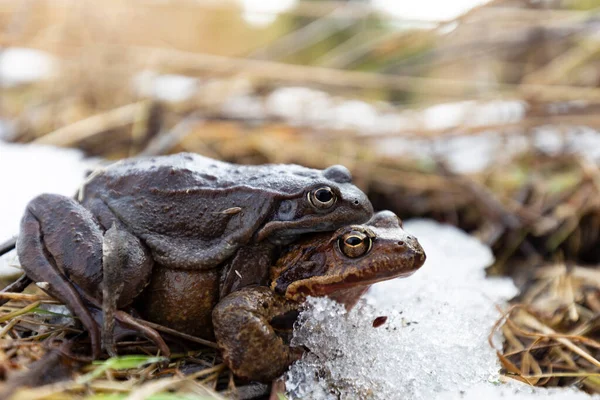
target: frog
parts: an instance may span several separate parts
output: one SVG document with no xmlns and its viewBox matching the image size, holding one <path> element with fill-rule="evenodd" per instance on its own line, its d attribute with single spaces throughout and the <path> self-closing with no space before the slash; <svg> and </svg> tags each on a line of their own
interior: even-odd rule
<svg viewBox="0 0 600 400">
<path fill-rule="evenodd" d="M 61 301 L 77 316 L 88 333 L 93 357 L 98 358 L 103 347 L 110 355 L 115 354 L 114 341 L 109 336 L 116 320 L 155 342 L 164 355 L 169 356 L 169 350 L 158 333 L 140 323 L 127 312 L 147 288 L 163 274 L 222 276 L 225 281 L 234 282 L 231 287 L 262 282 L 268 274 L 275 249 L 290 243 L 303 234 L 334 230 L 347 224 L 365 222 L 373 215 L 373 208 L 366 195 L 353 184 L 350 172 L 339 164 L 321 170 L 290 164 L 238 165 L 190 153 L 180 153 L 174 155 L 127 159 L 97 170 L 90 174 L 74 198 L 53 194 L 42 194 L 30 201 L 23 216 L 16 245 L 20 262 L 27 278 L 53 297 Z M 256 253 L 265 255 L 254 263 L 246 263 L 235 254 Z M 201 296 L 213 296 L 207 282 L 199 279 Z M 98 308 L 111 318 L 98 318 Z M 237 274 L 243 274 L 248 281 L 238 282 Z M 226 263 L 229 267 L 226 274 L 220 273 Z"/>
<path fill-rule="evenodd" d="M 348 310 L 352 309 L 372 284 L 385 280 L 408 277 L 422 267 L 426 259 L 425 252 L 416 238 L 403 230 L 401 221 L 392 211 L 382 211 L 375 214 L 371 220 L 361 225 L 348 225 L 333 232 L 312 234 L 289 245 L 270 269 L 270 284 L 266 286 L 246 286 L 227 295 L 213 308 L 212 315 L 215 336 L 225 362 L 236 376 L 252 380 L 268 382 L 282 375 L 290 364 L 302 357 L 305 349 L 289 346 L 289 332 L 308 296 L 322 297 L 326 296 L 344 305 Z"/>
</svg>

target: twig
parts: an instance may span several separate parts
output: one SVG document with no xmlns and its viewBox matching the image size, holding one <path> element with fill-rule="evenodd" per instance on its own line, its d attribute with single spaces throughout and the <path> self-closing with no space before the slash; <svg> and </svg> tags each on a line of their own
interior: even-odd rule
<svg viewBox="0 0 600 400">
<path fill-rule="evenodd" d="M 57 146 L 71 146 L 83 140 L 103 132 L 130 124 L 134 122 L 142 109 L 148 106 L 147 101 L 142 101 L 134 103 L 93 116 L 66 126 L 33 140 L 34 144 L 49 144 Z"/>
<path fill-rule="evenodd" d="M 10 296 L 21 292 L 31 284 L 32 280 L 25 274 L 23 274 L 14 282 L 10 284 L 4 288 L 0 291 L 0 306 L 12 299 Z"/>
<path fill-rule="evenodd" d="M 210 347 L 214 349 L 218 349 L 218 345 L 214 342 L 183 333 L 173 329 L 151 322 L 137 318 L 134 318 L 139 322 L 144 325 L 146 325 L 156 330 L 175 336 L 185 339 L 189 341 L 204 345 Z"/>
<path fill-rule="evenodd" d="M 15 317 L 25 314 L 38 307 L 41 303 L 40 301 L 37 301 L 31 304 L 30 304 L 23 308 L 7 314 L 0 316 L 0 322 L 5 322 Z"/>
<path fill-rule="evenodd" d="M 14 237 L 0 244 L 0 256 L 1 256 L 12 250 L 16 247 L 17 237 L 17 236 Z"/>
<path fill-rule="evenodd" d="M 36 301 L 55 300 L 49 296 L 43 295 L 30 294 L 16 293 L 9 293 L 11 292 L 6 293 L 0 292 L 0 299 L 12 300 L 21 301 Z"/>
</svg>

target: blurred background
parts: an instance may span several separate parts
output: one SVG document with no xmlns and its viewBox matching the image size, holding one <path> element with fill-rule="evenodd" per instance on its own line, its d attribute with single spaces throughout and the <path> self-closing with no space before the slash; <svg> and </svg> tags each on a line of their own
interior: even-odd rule
<svg viewBox="0 0 600 400">
<path fill-rule="evenodd" d="M 600 100 L 600 1 L 479 0 L 406 2 L 390 0 L 356 1 L 283 1 L 137 0 L 129 1 L 41 0 L 9 1 L 0 1 L 1 34 L 0 67 L 0 136 L 4 141 L 80 148 L 86 155 L 111 158 L 189 151 L 240 163 L 292 162 L 320 168 L 337 163 L 346 165 L 379 209 L 390 208 L 403 217 L 426 216 L 460 226 L 494 247 L 498 259 L 496 270 L 505 273 L 505 261 L 516 256 L 539 260 L 559 257 L 586 263 L 597 263 L 600 216 L 598 209 L 600 142 L 597 113 Z M 27 159 L 18 168 L 28 169 Z"/>
<path fill-rule="evenodd" d="M 512 276 L 523 290 L 553 287 L 554 302 L 543 301 L 557 326 L 573 320 L 573 303 L 588 322 L 600 311 L 600 277 L 594 267 L 600 262 L 600 116 L 600 0 L 394 1 L 239 0 L 104 0 L 0 0 L 0 141 L 79 148 L 87 155 L 111 159 L 189 151 L 237 163 L 295 163 L 321 168 L 340 162 L 352 170 L 356 183 L 367 192 L 377 209 L 391 209 L 403 218 L 428 217 L 461 227 L 491 246 L 497 259 L 489 273 Z M 34 154 L 25 148 L 9 169 L 0 171 L 5 182 L 19 170 L 32 169 Z"/>
</svg>

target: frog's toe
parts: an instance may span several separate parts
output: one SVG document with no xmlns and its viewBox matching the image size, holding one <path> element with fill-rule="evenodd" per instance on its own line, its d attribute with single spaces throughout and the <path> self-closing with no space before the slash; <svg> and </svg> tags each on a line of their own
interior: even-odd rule
<svg viewBox="0 0 600 400">
<path fill-rule="evenodd" d="M 144 321 L 136 319 L 125 311 L 118 310 L 114 313 L 111 332 L 104 330 L 102 337 L 102 346 L 110 356 L 114 356 L 118 355 L 116 343 L 127 338 L 136 337 L 144 337 L 156 345 L 162 356 L 166 357 L 170 357 L 170 349 L 161 336 L 156 330 L 144 324 Z M 98 303 L 89 309 L 96 323 L 100 326 L 104 326 L 104 314 Z"/>
<path fill-rule="evenodd" d="M 156 345 L 162 356 L 169 358 L 171 354 L 170 348 L 167 345 L 160 334 L 154 329 L 147 325 L 141 320 L 135 318 L 129 314 L 123 311 L 117 311 L 115 315 L 117 321 L 119 321 L 124 327 L 129 329 L 144 337 L 152 342 Z"/>
</svg>

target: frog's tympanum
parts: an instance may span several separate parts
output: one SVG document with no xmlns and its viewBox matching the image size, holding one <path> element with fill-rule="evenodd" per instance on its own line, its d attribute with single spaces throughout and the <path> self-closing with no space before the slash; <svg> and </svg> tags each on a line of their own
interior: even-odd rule
<svg viewBox="0 0 600 400">
<path fill-rule="evenodd" d="M 366 222 L 373 214 L 369 199 L 352 183 L 349 171 L 340 165 L 318 170 L 292 165 L 241 166 L 217 161 L 193 154 L 178 155 L 123 161 L 93 173 L 81 189 L 77 201 L 63 196 L 44 194 L 32 200 L 27 206 L 17 244 L 19 258 L 27 276 L 52 296 L 64 302 L 80 320 L 90 335 L 94 357 L 100 353 L 100 336 L 97 319 L 89 308 L 100 307 L 118 320 L 154 340 L 166 354 L 168 349 L 156 334 L 138 325 L 121 310 L 132 304 L 142 294 L 148 306 L 142 307 L 144 316 L 178 329 L 207 336 L 212 333 L 210 312 L 221 296 L 248 285 L 266 283 L 275 248 L 291 242 L 304 233 L 331 231 L 349 224 Z M 114 353 L 110 340 L 102 340 L 109 353 Z M 275 289 L 282 291 L 283 282 Z M 102 335 L 112 330 L 109 325 Z"/>
<path fill-rule="evenodd" d="M 346 226 L 333 233 L 315 234 L 291 244 L 272 269 L 270 287 L 246 287 L 232 293 L 219 301 L 212 314 L 215 335 L 225 360 L 235 374 L 257 380 L 270 380 L 282 374 L 290 364 L 302 354 L 302 349 L 290 347 L 282 337 L 285 331 L 294 320 L 302 301 L 308 296 L 329 296 L 351 308 L 371 284 L 392 278 L 409 276 L 422 266 L 425 260 L 424 251 L 415 238 L 403 231 L 400 221 L 396 215 L 388 211 L 378 212 L 367 224 Z"/>
</svg>

